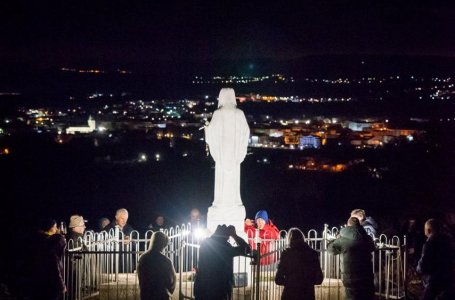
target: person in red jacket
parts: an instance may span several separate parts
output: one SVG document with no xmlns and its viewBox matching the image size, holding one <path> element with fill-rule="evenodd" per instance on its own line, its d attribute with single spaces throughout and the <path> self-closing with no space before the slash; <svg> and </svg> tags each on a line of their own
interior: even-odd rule
<svg viewBox="0 0 455 300">
<path fill-rule="evenodd" d="M 256 229 L 259 233 L 259 238 L 261 239 L 260 248 L 261 259 L 260 262 L 261 265 L 269 265 L 276 262 L 276 253 L 268 254 L 274 250 L 275 240 L 279 239 L 279 231 L 277 227 L 271 221 L 268 216 L 267 211 L 261 210 L 256 213 L 255 217 L 255 221 L 250 219 L 246 219 L 244 229 L 248 236 L 249 243 L 252 249 L 256 251 L 257 247 L 254 239 L 256 236 Z"/>
</svg>

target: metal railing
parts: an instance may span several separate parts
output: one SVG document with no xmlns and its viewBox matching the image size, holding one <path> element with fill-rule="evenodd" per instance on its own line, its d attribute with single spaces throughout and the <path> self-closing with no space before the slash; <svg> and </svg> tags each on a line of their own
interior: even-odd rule
<svg viewBox="0 0 455 300">
<path fill-rule="evenodd" d="M 119 229 L 99 233 L 87 232 L 84 237 L 76 241 L 69 241 L 64 261 L 65 269 L 65 280 L 68 291 L 64 299 L 140 299 L 138 281 L 135 270 L 140 255 L 147 250 L 152 231 L 141 234 L 135 230 L 127 237 Z M 247 257 L 234 260 L 235 284 L 233 288 L 233 299 L 280 299 L 282 287 L 275 284 L 274 280 L 276 269 L 281 253 L 287 246 L 287 231 L 281 231 L 279 239 L 259 239 L 255 237 L 249 240 L 250 244 L 260 248 L 261 243 L 268 243 L 267 253 L 255 252 Z M 404 251 L 405 242 L 396 236 L 389 239 L 384 234 L 375 239 L 376 249 L 373 254 L 373 270 L 375 277 L 376 295 L 378 299 L 401 299 L 405 297 L 406 251 Z M 189 223 L 164 231 L 168 236 L 170 241 L 164 253 L 172 261 L 177 274 L 178 283 L 173 299 L 194 299 L 194 280 L 199 254 L 199 245 L 203 239 Z M 341 282 L 340 256 L 334 256 L 327 251 L 328 241 L 339 233 L 339 228 L 329 228 L 326 224 L 322 231 L 310 230 L 305 234 L 307 243 L 318 252 L 324 277 L 323 283 L 315 287 L 316 299 L 344 299 L 344 289 Z"/>
</svg>

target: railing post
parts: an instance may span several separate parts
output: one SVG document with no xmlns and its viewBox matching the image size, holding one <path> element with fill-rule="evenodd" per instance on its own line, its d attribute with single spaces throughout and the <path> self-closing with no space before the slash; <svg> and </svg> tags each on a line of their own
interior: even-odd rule
<svg viewBox="0 0 455 300">
<path fill-rule="evenodd" d="M 115 235 L 116 239 L 115 248 L 115 260 L 114 258 L 115 264 L 115 281 L 118 281 L 119 277 L 119 270 L 120 258 L 119 254 L 120 246 L 120 230 L 118 226 L 115 226 Z"/>
<path fill-rule="evenodd" d="M 183 300 L 184 299 L 183 288 L 183 270 L 184 270 L 183 266 L 184 260 L 183 258 L 184 254 L 184 250 L 186 243 L 183 239 L 179 250 L 179 270 L 179 300 Z"/>
<path fill-rule="evenodd" d="M 328 259 L 327 242 L 327 238 L 328 224 L 324 224 L 323 236 L 324 254 L 324 277 L 328 277 Z"/>
<path fill-rule="evenodd" d="M 261 241 L 259 233 L 259 229 L 256 229 L 255 232 L 255 241 L 254 241 L 256 245 L 256 289 L 256 300 L 259 300 L 260 298 L 260 271 L 261 255 L 260 251 Z"/>
<path fill-rule="evenodd" d="M 404 235 L 403 240 L 404 253 L 403 257 L 403 269 L 404 269 L 403 273 L 404 291 L 404 299 L 407 299 L 407 287 L 408 289 L 407 274 L 408 270 L 407 269 L 407 255 L 408 251 L 407 246 L 407 235 Z"/>
</svg>

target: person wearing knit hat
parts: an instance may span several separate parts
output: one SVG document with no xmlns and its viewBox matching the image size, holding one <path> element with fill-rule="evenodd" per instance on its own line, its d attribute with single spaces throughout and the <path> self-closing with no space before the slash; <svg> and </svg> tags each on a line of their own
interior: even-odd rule
<svg viewBox="0 0 455 300">
<path fill-rule="evenodd" d="M 265 223 L 267 223 L 269 219 L 268 216 L 267 211 L 263 210 L 261 210 L 257 212 L 255 216 L 255 221 L 257 222 L 258 219 L 262 219 Z"/>
<path fill-rule="evenodd" d="M 255 220 L 247 219 L 245 221 L 244 229 L 248 236 L 251 248 L 254 250 L 256 249 L 256 245 L 254 240 L 256 233 L 256 229 L 260 230 L 259 231 L 259 237 L 261 240 L 260 248 L 260 252 L 261 256 L 273 250 L 274 245 L 273 240 L 277 240 L 279 237 L 279 230 L 272 222 L 269 218 L 266 210 L 259 210 L 255 216 Z M 269 255 L 260 260 L 261 265 L 269 265 L 277 261 L 275 255 Z"/>
</svg>

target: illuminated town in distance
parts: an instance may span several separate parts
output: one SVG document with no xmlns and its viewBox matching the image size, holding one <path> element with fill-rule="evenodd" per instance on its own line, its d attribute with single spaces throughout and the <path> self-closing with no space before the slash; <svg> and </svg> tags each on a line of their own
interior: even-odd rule
<svg viewBox="0 0 455 300">
<path fill-rule="evenodd" d="M 342 224 L 351 208 L 363 208 L 385 227 L 397 227 L 403 216 L 414 214 L 423 219 L 434 215 L 444 220 L 446 212 L 453 212 L 455 127 L 454 5 L 433 2 L 423 4 L 352 1 L 329 4 L 319 1 L 305 1 L 295 4 L 242 2 L 236 5 L 218 2 L 173 4 L 144 1 L 114 5 L 75 3 L 71 6 L 31 1 L 26 7 L 17 2 L 7 6 L 0 26 L 6 42 L 0 52 L 0 167 L 6 174 L 6 201 L 28 209 L 15 209 L 15 222 L 30 223 L 36 211 L 45 208 L 54 218 L 65 219 L 76 212 L 89 219 L 89 228 L 100 216 L 111 216 L 118 207 L 126 207 L 131 211 L 130 222 L 138 228 L 145 227 L 153 213 L 159 211 L 167 215 L 171 224 L 178 224 L 192 207 L 199 207 L 204 214 L 213 199 L 214 162 L 207 151 L 202 129 L 217 107 L 217 96 L 222 87 L 233 87 L 236 93 L 238 106 L 244 112 L 251 130 L 248 153 L 242 165 L 241 192 L 248 214 L 266 208 L 279 227 L 299 226 L 309 228 L 323 223 Z"/>
</svg>

